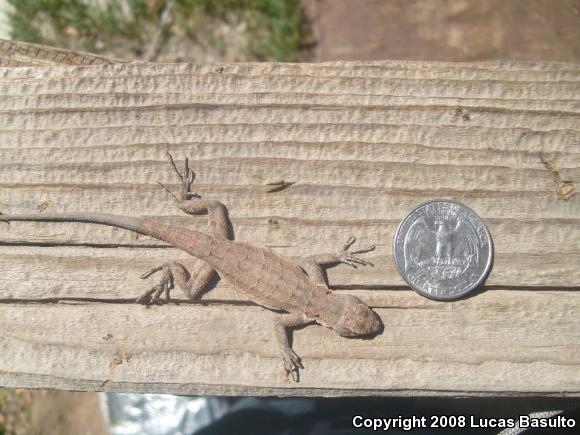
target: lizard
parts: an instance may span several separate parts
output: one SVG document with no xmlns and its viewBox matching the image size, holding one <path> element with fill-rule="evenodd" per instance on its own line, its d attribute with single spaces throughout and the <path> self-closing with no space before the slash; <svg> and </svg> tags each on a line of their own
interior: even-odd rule
<svg viewBox="0 0 580 435">
<path fill-rule="evenodd" d="M 315 323 L 330 328 L 343 337 L 362 337 L 371 338 L 381 333 L 384 327 L 380 317 L 364 302 L 352 295 L 335 293 L 329 288 L 323 267 L 330 267 L 343 263 L 353 267 L 373 265 L 356 255 L 374 250 L 374 245 L 354 251 L 349 250 L 356 240 L 352 235 L 341 250 L 336 253 L 309 256 L 297 262 L 293 262 L 269 249 L 245 242 L 231 240 L 229 229 L 231 225 L 226 208 L 220 201 L 203 198 L 190 190 L 196 174 L 189 168 L 189 161 L 186 157 L 183 170 L 179 170 L 171 154 L 167 153 L 172 167 L 181 181 L 180 195 L 176 195 L 163 185 L 159 183 L 172 196 L 177 207 L 189 215 L 208 214 L 208 229 L 207 233 L 180 227 L 169 226 L 150 219 L 99 213 L 0 214 L 0 221 L 80 222 L 105 225 L 121 228 L 158 239 L 195 257 L 196 261 L 190 271 L 180 262 L 174 261 L 155 267 L 143 274 L 141 278 L 146 279 L 157 272 L 161 272 L 161 281 L 136 299 L 137 303 L 148 305 L 162 302 L 161 296 L 164 292 L 166 302 L 170 302 L 170 291 L 177 285 L 191 301 L 196 301 L 200 299 L 204 289 L 213 278 L 215 273 L 258 305 L 279 313 L 274 320 L 274 329 L 286 373 L 291 375 L 293 381 L 299 382 L 299 370 L 304 368 L 300 358 L 290 346 L 292 330 Z"/>
</svg>

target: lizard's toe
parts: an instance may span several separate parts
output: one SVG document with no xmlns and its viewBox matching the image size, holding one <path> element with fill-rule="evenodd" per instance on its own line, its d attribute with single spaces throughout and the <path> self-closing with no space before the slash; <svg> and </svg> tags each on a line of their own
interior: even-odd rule
<svg viewBox="0 0 580 435">
<path fill-rule="evenodd" d="M 148 306 L 154 304 L 159 304 L 163 303 L 161 296 L 165 288 L 164 284 L 160 284 L 155 286 L 149 290 L 139 297 L 137 298 L 136 303 L 141 304 Z"/>
<path fill-rule="evenodd" d="M 151 301 L 151 297 L 149 294 L 145 293 L 137 298 L 135 302 L 135 303 L 143 305 L 150 305 Z"/>
<path fill-rule="evenodd" d="M 165 289 L 166 284 L 162 283 L 152 288 L 156 291 L 155 292 L 151 299 L 151 303 L 159 305 L 163 303 L 163 301 L 161 297 Z"/>
<path fill-rule="evenodd" d="M 304 368 L 302 364 L 301 359 L 292 349 L 291 352 L 291 359 L 295 368 L 299 368 L 303 369 Z"/>
<path fill-rule="evenodd" d="M 291 374 L 292 378 L 294 382 L 299 382 L 299 370 L 304 368 L 301 362 L 301 358 L 291 349 L 282 350 L 282 358 L 284 363 L 285 369 L 287 374 Z"/>
<path fill-rule="evenodd" d="M 176 263 L 166 263 L 161 266 L 154 267 L 140 277 L 143 279 L 147 278 L 153 274 L 160 271 L 163 273 L 159 284 L 153 287 L 138 298 L 137 297 L 136 303 L 147 305 L 156 304 L 158 305 L 170 302 L 170 292 L 174 287 L 174 281 L 172 268 Z M 165 299 L 162 299 L 162 294 L 165 293 Z"/>
</svg>

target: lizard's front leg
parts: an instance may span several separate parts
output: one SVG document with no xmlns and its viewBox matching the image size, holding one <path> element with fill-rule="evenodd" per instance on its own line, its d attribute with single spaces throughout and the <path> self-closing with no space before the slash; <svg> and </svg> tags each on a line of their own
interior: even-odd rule
<svg viewBox="0 0 580 435">
<path fill-rule="evenodd" d="M 359 258 L 358 254 L 369 252 L 375 249 L 374 244 L 365 248 L 353 251 L 350 250 L 351 246 L 355 243 L 356 239 L 354 236 L 351 236 L 339 252 L 332 254 L 322 254 L 310 256 L 302 260 L 299 264 L 306 272 L 314 284 L 323 287 L 328 287 L 322 266 L 332 267 L 341 263 L 349 265 L 356 268 L 358 264 L 364 266 L 373 264 L 369 261 Z"/>
<path fill-rule="evenodd" d="M 159 271 L 162 271 L 161 283 L 153 287 L 137 299 L 137 303 L 148 304 L 159 302 L 162 294 L 165 292 L 167 303 L 170 299 L 170 290 L 177 285 L 190 300 L 197 300 L 215 275 L 215 270 L 206 262 L 196 258 L 190 271 L 180 262 L 170 262 L 152 269 L 140 277 L 144 279 Z M 191 185 L 195 178 L 195 174 L 189 167 L 189 162 L 186 157 L 183 172 L 179 171 L 171 155 L 168 153 L 170 162 L 174 170 L 181 181 L 181 190 L 179 196 L 175 195 L 164 186 L 161 186 L 174 197 L 176 206 L 187 214 L 196 215 L 204 213 L 208 213 L 208 232 L 215 236 L 229 238 L 229 220 L 225 206 L 219 201 L 203 199 L 191 191 Z"/>
<path fill-rule="evenodd" d="M 315 323 L 314 321 L 308 319 L 303 315 L 292 315 L 283 315 L 275 319 L 274 325 L 276 338 L 280 346 L 281 354 L 284 364 L 286 374 L 290 374 L 295 382 L 299 382 L 299 369 L 304 368 L 298 355 L 291 349 L 289 334 L 291 334 L 293 329 L 302 326 Z"/>
</svg>

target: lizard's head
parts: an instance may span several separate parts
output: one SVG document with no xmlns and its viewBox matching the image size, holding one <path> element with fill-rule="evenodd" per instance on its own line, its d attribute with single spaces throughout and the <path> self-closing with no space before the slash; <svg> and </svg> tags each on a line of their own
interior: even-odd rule
<svg viewBox="0 0 580 435">
<path fill-rule="evenodd" d="M 342 311 L 336 323 L 332 328 L 340 335 L 344 337 L 361 337 L 365 336 L 372 337 L 382 332 L 384 328 L 383 324 L 380 318 L 372 309 L 359 299 L 350 295 L 341 295 L 340 298 L 344 303 Z"/>
</svg>

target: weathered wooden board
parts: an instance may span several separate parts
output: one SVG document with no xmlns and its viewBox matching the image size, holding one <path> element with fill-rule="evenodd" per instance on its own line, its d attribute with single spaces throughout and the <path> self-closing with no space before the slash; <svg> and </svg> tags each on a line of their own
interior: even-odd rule
<svg viewBox="0 0 580 435">
<path fill-rule="evenodd" d="M 0 65 L 6 67 L 41 66 L 68 65 L 97 65 L 119 63 L 125 63 L 126 61 L 118 59 L 114 59 L 103 56 L 40 45 L 9 40 L 0 39 Z"/>
<path fill-rule="evenodd" d="M 0 227 L 0 384 L 91 390 L 229 394 L 327 395 L 393 394 L 510 395 L 531 394 L 580 395 L 580 101 L 580 65 L 515 62 L 459 64 L 408 62 L 375 63 L 192 65 L 125 64 L 84 67 L 0 68 L 0 212 L 94 211 L 143 216 L 202 230 L 206 218 L 182 216 L 156 182 L 177 188 L 164 154 L 168 149 L 178 158 L 189 155 L 197 175 L 197 193 L 218 198 L 229 207 L 237 239 L 257 242 L 291 258 L 338 249 L 352 233 L 364 244 L 377 243 L 377 250 L 369 256 L 376 267 L 353 269 L 344 266 L 329 271 L 330 284 L 338 291 L 355 294 L 377 309 L 387 328 L 375 340 L 346 340 L 323 328 L 307 328 L 295 333 L 294 346 L 306 364 L 299 385 L 285 380 L 271 325 L 274 314 L 253 305 L 219 281 L 199 306 L 187 302 L 174 290 L 180 304 L 148 308 L 132 305 L 132 300 L 154 283 L 138 279 L 147 268 L 185 255 L 157 241 L 121 230 L 78 224 L 17 223 Z M 409 290 L 393 266 L 391 244 L 396 225 L 416 204 L 437 197 L 456 199 L 476 210 L 489 226 L 496 248 L 495 265 L 484 292 L 465 300 L 447 303 L 430 301 Z M 281 180 L 295 183 L 278 192 L 269 192 L 266 184 Z"/>
<path fill-rule="evenodd" d="M 569 292 L 546 292 L 532 297 L 527 293 L 504 290 L 481 295 L 478 299 L 443 305 L 414 297 L 408 292 L 385 292 L 382 298 L 390 301 L 391 307 L 376 309 L 384 320 L 387 332 L 373 340 L 347 340 L 324 328 L 307 328 L 296 334 L 295 349 L 304 359 L 305 366 L 300 385 L 289 384 L 282 376 L 278 351 L 271 329 L 272 314 L 260 308 L 219 304 L 202 307 L 188 305 L 146 308 L 131 304 L 101 303 L 0 305 L 0 324 L 4 357 L 0 374 L 3 384 L 122 391 L 207 392 L 216 394 L 378 394 L 420 394 L 527 393 L 562 394 L 578 392 L 577 344 L 580 338 L 577 316 L 579 295 Z M 543 297 L 551 299 L 547 308 Z"/>
</svg>

